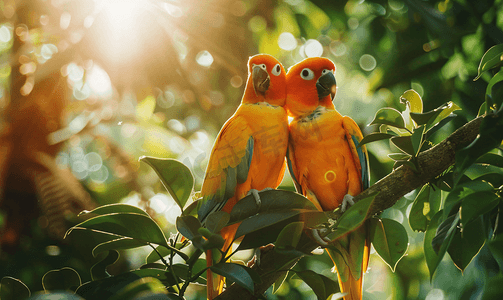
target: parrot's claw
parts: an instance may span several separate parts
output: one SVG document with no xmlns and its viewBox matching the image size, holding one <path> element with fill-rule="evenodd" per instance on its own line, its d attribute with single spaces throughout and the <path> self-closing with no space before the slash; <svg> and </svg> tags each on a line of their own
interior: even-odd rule
<svg viewBox="0 0 503 300">
<path fill-rule="evenodd" d="M 252 189 L 248 191 L 247 195 L 253 195 L 254 198 L 258 207 L 260 208 L 261 206 L 261 201 L 260 197 L 258 193 L 259 193 L 259 191 L 255 189 Z"/>
<path fill-rule="evenodd" d="M 247 196 L 251 194 L 254 198 L 258 207 L 260 208 L 261 206 L 261 200 L 259 194 L 259 192 L 269 191 L 270 190 L 274 190 L 273 188 L 267 187 L 260 191 L 259 191 L 255 189 L 250 189 L 247 194 Z"/>
<path fill-rule="evenodd" d="M 341 206 L 341 212 L 345 213 L 346 209 L 355 204 L 354 200 L 354 197 L 348 194 L 346 194 L 343 199 Z"/>
<path fill-rule="evenodd" d="M 325 228 L 321 229 L 311 229 L 312 236 L 319 245 L 326 246 L 331 242 L 332 242 L 330 239 L 324 236 L 321 235 L 324 235 L 326 233 L 327 229 Z"/>
</svg>

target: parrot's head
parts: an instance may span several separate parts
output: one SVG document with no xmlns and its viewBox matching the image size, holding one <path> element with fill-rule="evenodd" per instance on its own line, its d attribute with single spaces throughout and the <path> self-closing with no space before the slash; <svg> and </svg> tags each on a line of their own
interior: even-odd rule
<svg viewBox="0 0 503 300">
<path fill-rule="evenodd" d="M 270 55 L 264 54 L 259 54 L 251 57 L 248 62 L 248 77 L 245 92 L 243 99 L 243 103 L 251 103 L 266 102 L 272 105 L 283 106 L 285 105 L 286 93 L 286 73 L 283 66 L 277 59 Z"/>
<path fill-rule="evenodd" d="M 297 117 L 307 115 L 311 113 L 319 106 L 323 106 L 329 108 L 334 108 L 332 101 L 336 93 L 335 64 L 327 58 L 314 57 L 305 59 L 291 67 L 288 71 L 286 78 L 287 86 L 286 108 L 290 116 Z"/>
</svg>

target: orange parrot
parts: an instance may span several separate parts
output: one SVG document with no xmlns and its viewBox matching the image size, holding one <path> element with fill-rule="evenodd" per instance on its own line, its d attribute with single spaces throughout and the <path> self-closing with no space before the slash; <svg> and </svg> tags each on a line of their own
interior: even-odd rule
<svg viewBox="0 0 503 300">
<path fill-rule="evenodd" d="M 321 211 L 333 210 L 341 206 L 342 211 L 355 202 L 351 199 L 369 186 L 368 158 L 365 146 L 357 147 L 363 136 L 357 124 L 349 117 L 343 116 L 335 109 L 332 100 L 336 93 L 335 66 L 331 60 L 324 58 L 308 58 L 291 67 L 287 74 L 287 98 L 285 107 L 289 115 L 295 119 L 289 124 L 289 147 L 287 155 L 289 169 L 298 192 L 304 195 Z M 326 249 L 336 267 L 341 291 L 348 294 L 343 299 L 348 300 L 362 299 L 363 274 L 367 269 L 369 253 L 369 242 L 367 226 L 363 225 L 358 229 L 333 243 L 338 251 Z"/>
<path fill-rule="evenodd" d="M 237 202 L 248 194 L 252 194 L 260 206 L 259 190 L 276 188 L 282 180 L 286 167 L 285 157 L 288 145 L 288 128 L 287 115 L 284 107 L 286 96 L 286 73 L 282 65 L 273 56 L 262 54 L 251 56 L 248 62 L 248 77 L 242 101 L 236 111 L 224 125 L 218 135 L 212 150 L 201 191 L 203 199 L 198 212 L 199 219 L 203 224 L 207 216 L 212 212 L 221 210 L 229 213 Z M 208 299 L 212 299 L 222 292 L 223 286 L 223 277 L 212 273 L 208 269 L 207 283 Z M 222 251 L 227 252 L 232 243 L 239 223 L 223 228 L 220 233 L 225 241 Z M 210 249 L 206 254 L 207 265 L 212 266 L 212 254 Z"/>
</svg>

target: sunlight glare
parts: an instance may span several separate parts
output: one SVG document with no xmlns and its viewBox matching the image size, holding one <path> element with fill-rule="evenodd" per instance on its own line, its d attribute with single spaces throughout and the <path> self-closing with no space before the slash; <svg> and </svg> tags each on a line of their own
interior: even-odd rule
<svg viewBox="0 0 503 300">
<path fill-rule="evenodd" d="M 103 0 L 98 3 L 102 5 L 103 12 L 106 13 L 111 25 L 116 29 L 127 30 L 131 29 L 134 25 L 131 21 L 136 15 L 144 6 L 145 2 L 141 0 Z"/>
<path fill-rule="evenodd" d="M 196 60 L 198 64 L 204 67 L 210 67 L 214 60 L 213 57 L 208 51 L 204 50 L 200 52 L 199 52 L 196 57 Z"/>
<path fill-rule="evenodd" d="M 105 96 L 110 95 L 112 91 L 112 87 L 110 78 L 106 71 L 96 65 L 93 65 L 92 69 L 88 72 L 86 76 L 87 78 L 87 82 L 92 91 L 96 94 L 100 96 Z"/>
</svg>

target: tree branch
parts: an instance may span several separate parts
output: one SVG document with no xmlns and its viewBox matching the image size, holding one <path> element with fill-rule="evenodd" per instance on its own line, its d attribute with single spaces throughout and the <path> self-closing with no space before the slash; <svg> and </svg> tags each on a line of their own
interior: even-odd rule
<svg viewBox="0 0 503 300">
<path fill-rule="evenodd" d="M 432 179 L 439 175 L 455 162 L 455 156 L 456 152 L 469 144 L 477 137 L 483 117 L 479 117 L 464 125 L 453 133 L 442 142 L 428 150 L 423 152 L 418 156 L 419 172 L 415 172 L 407 166 L 404 165 L 394 170 L 388 175 L 354 198 L 355 203 L 356 202 L 374 193 L 379 192 L 374 201 L 373 205 L 370 209 L 369 217 L 386 209 L 392 206 L 404 195 L 427 183 Z M 300 258 L 291 261 L 283 255 L 277 253 L 272 246 L 261 250 L 261 262 L 259 267 L 256 263 L 252 268 L 258 272 L 263 282 L 255 285 L 255 295 L 262 295 L 280 276 L 284 272 L 273 272 L 276 265 L 281 261 L 286 266 L 282 269 L 287 269 L 293 266 Z M 237 284 L 233 284 L 214 300 L 236 299 L 245 300 L 258 298 Z M 312 241 L 308 241 L 303 247 L 303 251 L 313 251 L 318 245 Z"/>
</svg>

